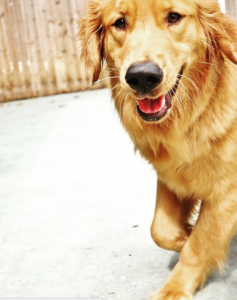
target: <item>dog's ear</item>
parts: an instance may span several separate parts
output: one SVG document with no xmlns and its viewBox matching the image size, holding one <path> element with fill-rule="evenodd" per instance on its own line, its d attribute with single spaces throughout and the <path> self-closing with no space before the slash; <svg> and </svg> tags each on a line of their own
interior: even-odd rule
<svg viewBox="0 0 237 300">
<path fill-rule="evenodd" d="M 230 61 L 237 65 L 236 49 L 237 51 L 237 28 L 236 24 L 220 11 L 220 7 L 216 0 L 210 0 L 208 1 L 199 1 L 198 9 L 198 13 L 199 19 L 203 29 L 205 36 L 205 40 L 204 42 L 207 50 L 206 52 L 208 61 L 222 62 L 225 55 Z"/>
<path fill-rule="evenodd" d="M 102 25 L 102 15 L 101 0 L 90 0 L 87 5 L 86 9 L 86 13 L 84 17 L 79 21 L 79 40 L 81 43 L 81 58 L 85 59 L 86 66 L 92 69 L 93 77 L 93 83 L 97 81 L 99 77 L 101 71 L 104 55 L 103 45 L 104 37 L 104 33 Z"/>
</svg>

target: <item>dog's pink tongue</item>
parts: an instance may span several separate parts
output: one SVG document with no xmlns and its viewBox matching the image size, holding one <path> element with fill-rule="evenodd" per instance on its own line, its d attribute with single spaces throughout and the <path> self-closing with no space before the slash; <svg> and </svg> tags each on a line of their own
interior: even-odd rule
<svg viewBox="0 0 237 300">
<path fill-rule="evenodd" d="M 147 99 L 139 100 L 138 103 L 139 107 L 142 112 L 148 114 L 153 114 L 159 112 L 161 110 L 165 103 L 165 95 L 162 95 L 162 96 L 156 99 L 151 99 L 145 98 Z"/>
</svg>

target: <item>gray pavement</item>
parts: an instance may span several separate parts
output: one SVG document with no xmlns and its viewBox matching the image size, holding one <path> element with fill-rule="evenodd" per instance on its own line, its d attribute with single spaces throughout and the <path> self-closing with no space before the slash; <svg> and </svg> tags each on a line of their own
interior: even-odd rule
<svg viewBox="0 0 237 300">
<path fill-rule="evenodd" d="M 156 178 L 155 173 L 148 164 L 133 152 L 133 146 L 120 123 L 110 100 L 110 93 L 107 89 L 96 91 L 55 96 L 4 104 L 0 109 L 0 274 L 0 298 L 80 298 L 97 297 L 106 300 L 146 300 L 150 294 L 160 287 L 178 259 L 178 254 L 157 248 L 150 236 L 150 228 L 155 202 Z M 237 300 L 237 236 L 231 244 L 228 269 L 222 278 L 217 272 L 209 278 L 204 290 L 196 295 L 195 299 L 212 300 Z"/>
</svg>

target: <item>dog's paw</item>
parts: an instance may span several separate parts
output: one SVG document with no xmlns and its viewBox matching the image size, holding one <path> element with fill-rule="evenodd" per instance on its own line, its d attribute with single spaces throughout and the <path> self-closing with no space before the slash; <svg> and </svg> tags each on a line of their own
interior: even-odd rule
<svg viewBox="0 0 237 300">
<path fill-rule="evenodd" d="M 185 292 L 170 289 L 164 288 L 157 292 L 152 295 L 151 294 L 150 300 L 192 300 L 193 298 L 191 294 L 183 293 Z"/>
</svg>

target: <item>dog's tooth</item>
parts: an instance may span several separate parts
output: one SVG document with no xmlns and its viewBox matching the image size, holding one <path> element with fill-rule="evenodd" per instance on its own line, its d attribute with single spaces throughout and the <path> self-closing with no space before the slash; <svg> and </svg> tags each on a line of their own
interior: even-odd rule
<svg viewBox="0 0 237 300">
<path fill-rule="evenodd" d="M 162 108 L 165 104 L 166 102 L 166 98 L 165 95 L 162 101 Z"/>
</svg>

